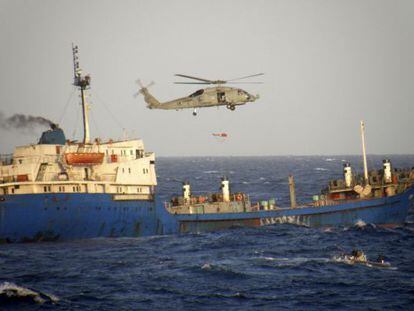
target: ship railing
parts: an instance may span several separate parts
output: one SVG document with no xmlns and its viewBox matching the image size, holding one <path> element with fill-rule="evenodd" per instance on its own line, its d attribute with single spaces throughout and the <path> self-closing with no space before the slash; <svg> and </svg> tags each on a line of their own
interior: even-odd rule
<svg viewBox="0 0 414 311">
<path fill-rule="evenodd" d="M 243 212 L 251 212 L 255 210 L 251 204 L 249 196 L 245 194 L 240 193 L 232 194 L 229 201 L 224 201 L 220 193 L 219 193 L 205 195 L 193 196 L 186 202 L 182 196 L 173 196 L 171 201 L 165 201 L 164 206 L 167 211 L 172 214 L 210 214 L 214 212 L 236 213 Z M 226 204 L 227 202 L 229 205 L 225 210 L 221 209 L 223 208 L 222 204 Z M 215 206 L 219 209 L 213 211 L 209 206 Z M 239 208 L 236 207 L 237 203 L 239 204 Z M 240 209 L 240 203 L 243 208 Z M 233 210 L 235 208 L 238 210 Z M 259 207 L 256 209 L 259 210 Z"/>
<path fill-rule="evenodd" d="M 0 154 L 0 165 L 9 165 L 13 164 L 13 154 Z"/>
<path fill-rule="evenodd" d="M 364 201 L 368 201 L 374 199 L 379 199 L 384 197 L 367 196 L 369 197 L 350 198 L 336 199 L 335 200 L 331 199 L 321 199 L 312 203 L 309 203 L 302 206 L 305 207 L 311 207 L 332 206 L 341 205 L 345 203 L 354 203 Z"/>
<path fill-rule="evenodd" d="M 104 160 L 105 158 L 106 163 L 120 163 L 127 162 L 138 159 L 147 158 L 152 156 L 155 154 L 152 152 L 146 152 L 139 155 L 140 156 L 129 154 L 131 153 L 121 154 L 106 154 Z"/>
<path fill-rule="evenodd" d="M 133 156 L 128 154 L 126 155 L 113 154 L 109 154 L 104 157 L 106 163 L 122 163 L 131 161 L 137 159 Z"/>
</svg>

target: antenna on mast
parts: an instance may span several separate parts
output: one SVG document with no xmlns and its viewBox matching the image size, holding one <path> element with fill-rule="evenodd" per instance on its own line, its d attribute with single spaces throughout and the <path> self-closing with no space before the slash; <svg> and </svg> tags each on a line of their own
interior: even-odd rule
<svg viewBox="0 0 414 311">
<path fill-rule="evenodd" d="M 78 46 L 76 46 L 72 43 L 73 60 L 74 66 L 74 85 L 80 88 L 81 93 L 82 105 L 83 118 L 84 132 L 83 143 L 86 144 L 90 142 L 89 125 L 88 116 L 89 108 L 90 108 L 86 101 L 85 91 L 90 88 L 90 80 L 91 80 L 89 75 L 82 76 L 82 71 L 80 68 L 79 63 L 78 50 L 79 52 Z"/>
<path fill-rule="evenodd" d="M 77 57 L 78 50 L 78 46 L 74 46 L 73 42 L 72 45 L 73 58 L 74 72 L 74 85 L 77 85 L 78 72 L 79 68 L 78 55 Z"/>
</svg>

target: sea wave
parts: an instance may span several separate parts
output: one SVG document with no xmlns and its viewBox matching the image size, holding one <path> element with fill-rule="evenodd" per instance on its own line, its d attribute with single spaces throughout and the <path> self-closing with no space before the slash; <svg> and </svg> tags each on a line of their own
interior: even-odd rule
<svg viewBox="0 0 414 311">
<path fill-rule="evenodd" d="M 48 302 L 51 303 L 57 303 L 60 299 L 54 295 L 48 294 L 25 287 L 16 285 L 16 284 L 9 282 L 4 282 L 0 284 L 0 299 L 3 303 L 22 302 L 26 302 L 39 304 L 43 304 Z"/>
<path fill-rule="evenodd" d="M 206 263 L 201 266 L 201 270 L 205 271 L 210 273 L 217 274 L 217 273 L 223 276 L 230 277 L 243 278 L 247 276 L 247 274 L 241 271 L 239 271 L 235 269 L 231 265 L 227 264 L 213 263 Z"/>
</svg>

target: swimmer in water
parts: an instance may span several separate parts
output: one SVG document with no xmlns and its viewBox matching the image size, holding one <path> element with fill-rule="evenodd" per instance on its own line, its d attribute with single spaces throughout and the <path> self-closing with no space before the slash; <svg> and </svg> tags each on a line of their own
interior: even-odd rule
<svg viewBox="0 0 414 311">
<path fill-rule="evenodd" d="M 384 256 L 380 255 L 379 255 L 377 259 L 377 263 L 384 264 L 385 264 Z"/>
</svg>

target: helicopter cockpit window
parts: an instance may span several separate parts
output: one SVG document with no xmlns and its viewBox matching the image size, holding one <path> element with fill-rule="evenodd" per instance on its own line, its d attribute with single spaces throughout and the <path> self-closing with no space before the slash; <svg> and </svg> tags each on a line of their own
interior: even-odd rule
<svg viewBox="0 0 414 311">
<path fill-rule="evenodd" d="M 204 89 L 199 89 L 201 90 L 198 90 L 190 95 L 188 96 L 190 97 L 194 97 L 202 95 L 204 93 Z"/>
</svg>

